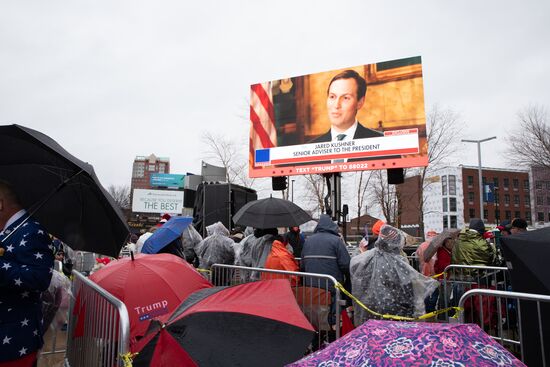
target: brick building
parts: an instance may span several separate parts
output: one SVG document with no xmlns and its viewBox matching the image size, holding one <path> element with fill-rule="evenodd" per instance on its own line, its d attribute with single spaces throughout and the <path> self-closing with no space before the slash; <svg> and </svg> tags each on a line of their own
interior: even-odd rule
<svg viewBox="0 0 550 367">
<path fill-rule="evenodd" d="M 151 175 L 155 173 L 170 173 L 170 165 L 169 158 L 158 157 L 152 154 L 148 156 L 136 156 L 133 165 L 131 183 L 131 192 L 135 189 L 151 189 L 150 180 Z"/>
<path fill-rule="evenodd" d="M 482 168 L 482 179 L 483 185 L 492 184 L 494 189 L 494 203 L 486 203 L 485 201 L 483 206 L 485 222 L 491 224 L 497 224 L 504 220 L 511 220 L 514 218 L 524 218 L 530 225 L 532 222 L 529 171 L 525 170 L 497 169 L 493 168 Z M 480 193 L 478 179 L 478 169 L 475 167 L 469 167 L 462 167 L 464 202 L 464 218 L 468 222 L 470 218 L 479 218 L 481 215 L 480 211 L 479 198 Z"/>
<path fill-rule="evenodd" d="M 550 169 L 542 167 L 532 167 L 530 176 L 533 187 L 532 189 L 533 193 L 531 200 L 532 200 L 532 206 L 533 220 L 536 225 L 548 225 L 550 222 Z"/>
</svg>

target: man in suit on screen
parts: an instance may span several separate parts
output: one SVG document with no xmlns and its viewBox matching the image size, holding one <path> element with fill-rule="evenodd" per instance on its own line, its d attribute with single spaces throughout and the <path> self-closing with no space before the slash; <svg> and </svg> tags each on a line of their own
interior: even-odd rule
<svg viewBox="0 0 550 367">
<path fill-rule="evenodd" d="M 356 72 L 352 70 L 345 70 L 332 78 L 327 91 L 327 104 L 328 116 L 331 123 L 331 129 L 325 133 L 312 140 L 310 143 L 314 143 L 336 141 L 349 141 L 355 139 L 378 137 L 383 136 L 383 133 L 365 127 L 358 122 L 356 118 L 357 113 L 364 105 L 367 87 L 365 79 Z"/>
</svg>

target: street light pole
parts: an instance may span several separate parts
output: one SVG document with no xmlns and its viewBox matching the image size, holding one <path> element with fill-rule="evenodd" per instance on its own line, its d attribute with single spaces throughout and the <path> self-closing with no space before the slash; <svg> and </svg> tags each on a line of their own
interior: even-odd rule
<svg viewBox="0 0 550 367">
<path fill-rule="evenodd" d="M 479 188 L 479 195 L 480 213 L 480 217 L 483 221 L 484 219 L 483 202 L 483 193 L 482 174 L 481 151 L 481 143 L 494 139 L 496 139 L 496 136 L 492 136 L 494 137 L 491 137 L 479 140 L 472 140 L 462 139 L 461 142 L 476 143 L 477 143 L 478 159 L 478 172 L 479 178 L 478 176 Z"/>
<path fill-rule="evenodd" d="M 291 200 L 293 203 L 293 197 L 294 189 L 293 191 L 294 181 L 296 180 L 292 179 L 291 182 Z"/>
</svg>

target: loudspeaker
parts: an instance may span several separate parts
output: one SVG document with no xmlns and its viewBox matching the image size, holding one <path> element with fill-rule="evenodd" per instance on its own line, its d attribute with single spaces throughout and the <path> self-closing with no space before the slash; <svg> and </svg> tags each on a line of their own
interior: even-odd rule
<svg viewBox="0 0 550 367">
<path fill-rule="evenodd" d="M 388 184 L 400 184 L 404 183 L 404 169 L 402 168 L 394 168 L 392 169 L 388 169 L 387 172 L 387 178 Z"/>
<path fill-rule="evenodd" d="M 277 177 L 272 177 L 272 190 L 276 191 L 285 190 L 287 187 L 287 177 L 285 176 L 281 176 Z"/>
</svg>

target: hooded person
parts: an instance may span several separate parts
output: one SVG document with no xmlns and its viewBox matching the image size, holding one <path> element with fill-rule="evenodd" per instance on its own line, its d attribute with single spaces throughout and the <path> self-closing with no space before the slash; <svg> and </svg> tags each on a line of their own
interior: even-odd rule
<svg viewBox="0 0 550 367">
<path fill-rule="evenodd" d="M 452 250 L 451 264 L 489 266 L 494 264 L 496 259 L 496 250 L 494 246 L 490 244 L 482 237 L 485 232 L 485 227 L 483 221 L 478 218 L 472 218 L 469 224 L 469 228 L 463 230 L 459 233 L 458 240 Z"/>
<path fill-rule="evenodd" d="M 196 247 L 196 252 L 199 258 L 199 267 L 202 269 L 210 269 L 213 264 L 234 264 L 235 254 L 233 247 L 233 240 L 229 238 L 229 232 L 225 226 L 220 222 L 215 223 L 206 227 L 207 235 Z"/>
<path fill-rule="evenodd" d="M 195 267 L 199 267 L 199 259 L 196 253 L 197 246 L 202 241 L 202 237 L 196 229 L 190 224 L 181 234 L 181 242 L 184 256 L 186 261 L 191 264 Z"/>
<path fill-rule="evenodd" d="M 326 214 L 322 214 L 316 227 L 314 230 L 314 234 L 308 237 L 305 242 L 302 251 L 302 258 L 300 266 L 301 270 L 306 272 L 331 275 L 340 283 L 345 284 L 346 279 L 349 278 L 349 270 L 350 256 L 342 238 L 340 237 L 337 224 L 333 222 L 330 216 Z M 334 290 L 333 284 L 328 284 L 328 288 L 332 291 Z M 322 283 L 321 287 L 326 287 Z"/>
<path fill-rule="evenodd" d="M 383 225 L 380 229 L 379 237 L 375 243 L 374 248 L 352 258 L 350 266 L 352 289 L 353 295 L 369 308 L 377 313 L 411 317 L 419 316 L 425 313 L 424 301 L 427 296 L 431 295 L 438 286 L 439 282 L 421 274 L 412 267 L 408 263 L 400 254 L 405 242 L 405 234 L 400 230 L 388 225 Z M 355 325 L 357 326 L 374 316 L 355 303 L 354 310 Z"/>
</svg>

